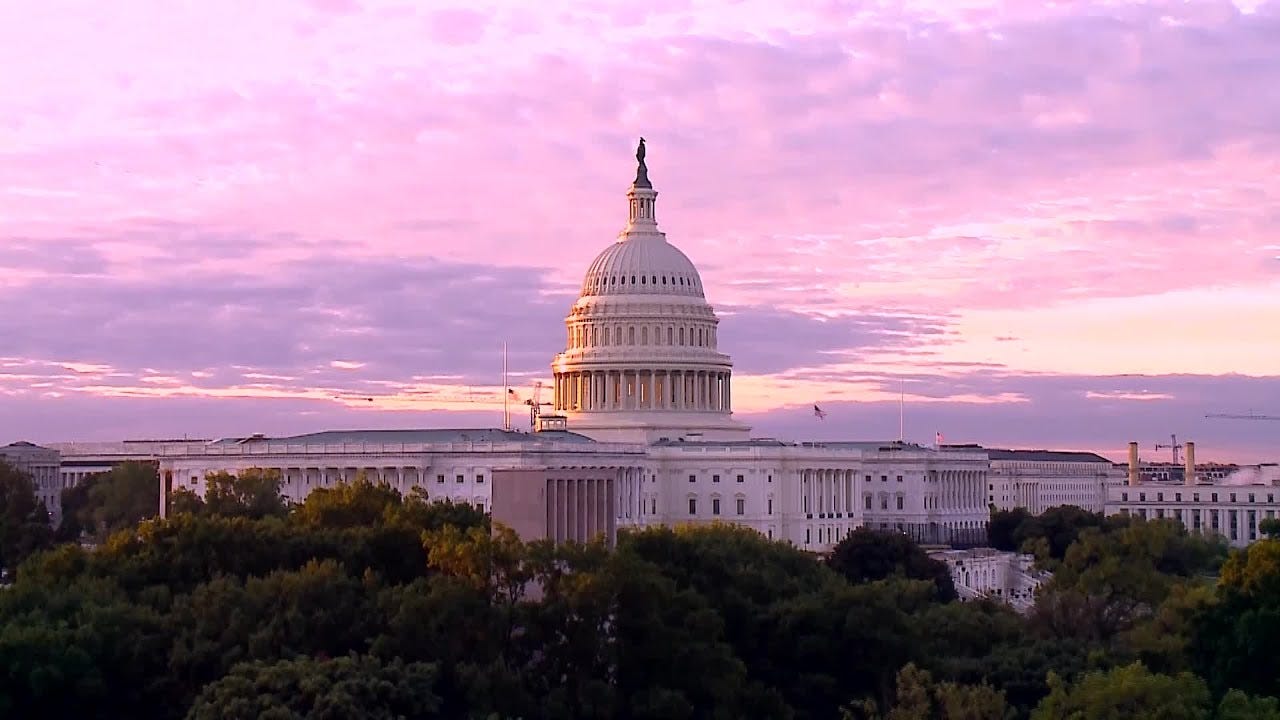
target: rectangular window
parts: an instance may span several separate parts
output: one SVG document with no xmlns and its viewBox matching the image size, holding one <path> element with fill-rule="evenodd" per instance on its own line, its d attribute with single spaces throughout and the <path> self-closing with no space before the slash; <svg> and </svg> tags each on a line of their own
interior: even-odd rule
<svg viewBox="0 0 1280 720">
<path fill-rule="evenodd" d="M 651 499 L 651 514 L 655 514 L 656 516 L 656 498 Z"/>
<path fill-rule="evenodd" d="M 881 499 L 881 509 L 886 510 L 888 509 L 888 497 L 884 495 Z"/>
<path fill-rule="evenodd" d="M 476 506 L 478 511 L 482 513 L 485 511 L 485 507 L 483 502 L 479 502 Z"/>
<path fill-rule="evenodd" d="M 719 483 L 720 481 L 720 475 L 716 474 L 713 474 L 712 482 L 715 483 Z"/>
<path fill-rule="evenodd" d="M 476 479 L 476 483 L 478 484 L 482 484 L 485 482 L 485 478 L 483 474 L 477 474 Z"/>
<path fill-rule="evenodd" d="M 767 511 L 769 515 L 773 515 L 773 498 L 768 498 L 767 503 Z"/>
<path fill-rule="evenodd" d="M 1161 492 L 1162 493 L 1157 493 L 1157 501 L 1162 502 L 1163 502 L 1163 493 Z"/>
<path fill-rule="evenodd" d="M 881 478 L 881 482 L 887 482 L 888 480 L 888 476 L 886 475 L 882 475 Z"/>
<path fill-rule="evenodd" d="M 740 516 L 745 514 L 745 498 L 736 498 L 736 513 Z"/>
<path fill-rule="evenodd" d="M 904 499 L 901 495 L 896 498 L 896 505 L 898 510 L 904 509 Z"/>
<path fill-rule="evenodd" d="M 688 498 L 688 511 L 689 515 L 696 515 L 697 511 L 697 503 L 696 498 Z"/>
<path fill-rule="evenodd" d="M 1217 501 L 1218 503 L 1218 492 L 1217 494 L 1216 492 L 1211 494 L 1211 501 L 1216 503 Z"/>
<path fill-rule="evenodd" d="M 696 481 L 696 476 L 695 474 L 691 474 L 687 477 L 689 477 L 689 482 L 691 483 L 695 483 Z"/>
<path fill-rule="evenodd" d="M 1181 493 L 1175 493 L 1175 501 L 1177 502 L 1181 502 L 1182 500 Z"/>
<path fill-rule="evenodd" d="M 465 479 L 464 480 L 464 475 L 460 474 L 456 475 L 456 483 L 460 483 L 458 484 L 464 483 Z"/>
<path fill-rule="evenodd" d="M 868 494 L 864 496 L 864 501 L 865 509 L 870 510 L 872 509 L 872 496 Z"/>
<path fill-rule="evenodd" d="M 896 481 L 900 483 L 903 482 L 903 476 L 901 475 L 897 475 L 896 477 Z"/>
<path fill-rule="evenodd" d="M 1128 493 L 1123 491 L 1122 496 L 1122 501 L 1127 502 L 1128 500 Z"/>
<path fill-rule="evenodd" d="M 805 542 L 808 545 L 811 541 L 811 529 L 806 527 Z"/>
<path fill-rule="evenodd" d="M 767 482 L 772 483 L 772 474 L 768 475 Z"/>
<path fill-rule="evenodd" d="M 869 475 L 865 475 L 865 482 L 869 482 L 868 483 L 872 481 L 872 476 L 868 474 Z"/>
<path fill-rule="evenodd" d="M 1255 502 L 1255 496 L 1253 493 L 1249 493 L 1248 497 L 1248 501 L 1251 503 Z"/>
<path fill-rule="evenodd" d="M 1230 493 L 1230 501 L 1234 503 L 1237 499 L 1236 497 L 1236 493 Z"/>
<path fill-rule="evenodd" d="M 712 498 L 712 515 L 720 515 L 720 498 Z"/>
<path fill-rule="evenodd" d="M 440 474 L 438 475 L 437 476 L 437 483 L 442 484 L 445 482 L 445 475 L 441 474 Z"/>
<path fill-rule="evenodd" d="M 744 483 L 744 475 L 740 474 L 736 476 L 736 482 L 739 483 Z"/>
</svg>

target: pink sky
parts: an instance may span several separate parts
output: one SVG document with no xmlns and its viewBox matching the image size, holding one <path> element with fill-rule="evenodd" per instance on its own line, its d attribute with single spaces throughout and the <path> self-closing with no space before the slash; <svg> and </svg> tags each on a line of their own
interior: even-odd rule
<svg viewBox="0 0 1280 720">
<path fill-rule="evenodd" d="M 1205 413 L 1280 412 L 1280 3 L 1238 2 L 812 2 L 800 10 L 769 1 L 442 3 L 358 1 L 90 4 L 48 0 L 0 4 L 0 441 L 303 432 L 323 428 L 494 424 L 499 344 L 506 339 L 520 386 L 546 377 L 583 270 L 623 225 L 636 136 L 645 135 L 663 230 L 697 263 L 723 322 L 721 346 L 736 358 L 736 409 L 763 434 L 803 439 L 896 437 L 898 392 L 905 392 L 909 438 L 1102 451 L 1119 457 L 1129 439 L 1148 447 L 1176 432 L 1207 460 L 1280 461 L 1280 422 L 1205 420 Z M 830 412 L 825 422 L 811 416 L 814 401 Z"/>
</svg>

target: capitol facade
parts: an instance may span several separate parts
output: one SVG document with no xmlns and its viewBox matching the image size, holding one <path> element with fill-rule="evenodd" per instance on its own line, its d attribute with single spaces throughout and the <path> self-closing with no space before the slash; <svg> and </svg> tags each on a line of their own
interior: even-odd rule
<svg viewBox="0 0 1280 720">
<path fill-rule="evenodd" d="M 65 460 L 78 464 L 83 475 L 127 458 L 156 460 L 166 489 L 187 488 L 203 495 L 208 474 L 258 468 L 278 470 L 286 497 L 299 502 L 312 490 L 363 476 L 406 492 L 419 487 L 431 497 L 492 508 L 495 472 L 535 469 L 562 471 L 596 470 L 608 474 L 610 527 L 729 522 L 812 551 L 826 551 L 857 526 L 902 531 L 923 542 L 982 544 L 989 515 L 989 457 L 982 448 L 932 448 L 898 441 L 792 442 L 751 436 L 750 428 L 733 417 L 733 362 L 719 345 L 718 320 L 696 266 L 658 229 L 657 194 L 649 177 L 641 141 L 636 176 L 627 193 L 628 217 L 623 231 L 588 266 L 578 298 L 566 315 L 566 347 L 553 358 L 554 404 L 531 432 L 451 429 L 325 432 L 291 437 L 244 437 L 197 443 L 154 442 L 58 446 Z"/>
</svg>

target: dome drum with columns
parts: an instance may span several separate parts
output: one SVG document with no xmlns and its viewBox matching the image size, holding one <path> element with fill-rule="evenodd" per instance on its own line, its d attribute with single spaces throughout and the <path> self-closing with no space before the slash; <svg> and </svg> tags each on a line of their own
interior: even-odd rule
<svg viewBox="0 0 1280 720">
<path fill-rule="evenodd" d="M 747 439 L 750 428 L 732 419 L 732 361 L 716 349 L 718 319 L 705 298 L 699 272 L 685 254 L 668 242 L 656 223 L 656 193 L 648 179 L 642 139 L 636 180 L 628 191 L 629 221 L 616 242 L 599 254 L 588 268 L 579 298 L 566 318 L 567 348 L 553 362 L 556 411 L 565 414 L 572 429 L 600 440 L 646 442 L 687 437 L 721 440 Z"/>
</svg>

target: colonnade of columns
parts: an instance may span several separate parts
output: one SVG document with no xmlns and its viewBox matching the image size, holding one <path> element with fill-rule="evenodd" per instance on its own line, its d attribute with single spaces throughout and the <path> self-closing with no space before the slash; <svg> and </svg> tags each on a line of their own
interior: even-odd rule
<svg viewBox="0 0 1280 720">
<path fill-rule="evenodd" d="M 813 469 L 801 471 L 801 481 L 799 485 L 799 505 L 803 513 L 817 515 L 853 513 L 855 509 L 856 495 L 856 471 L 847 469 Z"/>
<path fill-rule="evenodd" d="M 607 538 L 613 538 L 613 530 L 616 525 L 613 510 L 615 503 L 613 479 L 552 478 L 547 480 L 546 524 L 548 537 L 559 543 L 570 541 L 586 543 L 603 534 Z"/>
<path fill-rule="evenodd" d="M 941 508 L 954 509 L 976 509 L 988 507 L 987 492 L 987 472 L 975 470 L 940 470 L 938 474 L 938 493 Z"/>
<path fill-rule="evenodd" d="M 661 410 L 687 410 L 717 412 L 730 412 L 732 405 L 730 372 L 715 370 L 621 370 L 582 371 L 558 373 L 555 378 L 555 409 L 559 411 Z"/>
</svg>

